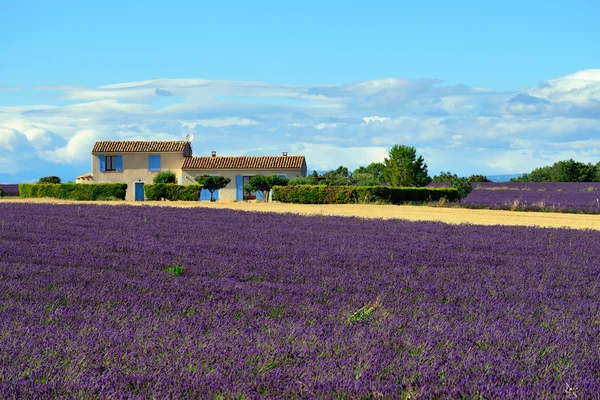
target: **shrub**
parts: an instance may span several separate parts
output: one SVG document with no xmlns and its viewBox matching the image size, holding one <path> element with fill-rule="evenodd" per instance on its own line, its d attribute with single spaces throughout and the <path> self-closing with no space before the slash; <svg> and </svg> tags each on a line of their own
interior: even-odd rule
<svg viewBox="0 0 600 400">
<path fill-rule="evenodd" d="M 269 200 L 271 191 L 274 186 L 288 186 L 288 179 L 285 177 L 274 175 L 267 176 L 261 175 L 254 175 L 249 181 L 244 190 L 249 193 L 254 192 L 262 192 L 263 198 L 268 201 Z"/>
<path fill-rule="evenodd" d="M 201 188 L 208 190 L 210 193 L 210 201 L 214 201 L 214 192 L 221 189 L 226 187 L 231 181 L 231 179 L 226 177 L 218 176 L 201 175 L 195 177 L 195 181 L 203 187 Z"/>
<path fill-rule="evenodd" d="M 4 197 L 5 195 L 5 193 L 1 185 L 0 188 L 0 197 Z"/>
<path fill-rule="evenodd" d="M 67 183 L 65 184 L 19 184 L 19 196 L 25 198 L 34 198 L 47 197 L 63 199 L 78 200 L 99 200 L 109 198 L 113 198 L 124 201 L 128 184 L 122 183 L 111 183 L 83 184 Z"/>
<path fill-rule="evenodd" d="M 39 179 L 38 184 L 59 184 L 61 183 L 61 179 L 59 177 L 55 176 L 46 176 L 48 177 L 43 177 Z"/>
<path fill-rule="evenodd" d="M 184 269 L 182 265 L 173 265 L 173 266 L 165 268 L 165 270 L 169 273 L 174 276 L 180 276 L 184 273 L 183 272 Z"/>
<path fill-rule="evenodd" d="M 454 188 L 414 188 L 374 186 L 370 187 L 365 186 L 347 187 L 330 187 L 323 185 L 300 185 L 287 187 L 277 186 L 273 188 L 273 199 L 279 202 L 309 204 L 336 204 L 369 203 L 401 204 L 406 203 L 423 203 L 437 201 L 443 198 L 449 201 L 459 201 L 459 192 Z"/>
<path fill-rule="evenodd" d="M 159 172 L 153 179 L 154 184 L 164 183 L 165 184 L 175 184 L 177 183 L 177 179 L 176 175 L 173 171 L 169 170 Z"/>
<path fill-rule="evenodd" d="M 175 184 L 158 183 L 160 184 L 148 185 L 144 185 L 145 195 L 146 199 L 150 201 L 158 201 L 163 199 L 173 201 L 197 201 L 200 196 L 200 192 L 202 189 L 202 185 L 190 185 L 186 186 Z"/>
</svg>

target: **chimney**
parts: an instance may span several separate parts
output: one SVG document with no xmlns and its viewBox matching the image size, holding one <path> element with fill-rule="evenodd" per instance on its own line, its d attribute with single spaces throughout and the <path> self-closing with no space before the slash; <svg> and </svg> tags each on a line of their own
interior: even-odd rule
<svg viewBox="0 0 600 400">
<path fill-rule="evenodd" d="M 212 151 L 212 157 L 216 157 L 216 151 Z"/>
<path fill-rule="evenodd" d="M 287 158 L 288 154 L 287 152 L 283 152 L 282 154 L 285 158 L 286 156 Z"/>
</svg>

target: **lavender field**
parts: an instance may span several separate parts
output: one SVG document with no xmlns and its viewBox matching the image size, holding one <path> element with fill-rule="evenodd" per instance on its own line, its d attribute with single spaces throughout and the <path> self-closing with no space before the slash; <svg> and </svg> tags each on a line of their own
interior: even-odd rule
<svg viewBox="0 0 600 400">
<path fill-rule="evenodd" d="M 220 399 L 297 398 L 353 399 L 358 398 L 590 398 L 600 392 L 600 235 L 596 231 L 469 225 L 243 212 L 230 210 L 153 207 L 0 203 L 0 398 L 197 398 Z"/>
<path fill-rule="evenodd" d="M 5 194 L 5 196 L 19 196 L 18 184 L 0 184 L 0 188 L 2 188 Z"/>
<path fill-rule="evenodd" d="M 600 212 L 600 182 L 495 182 L 491 183 L 473 183 L 471 193 L 462 201 L 463 205 L 513 209 L 532 209 L 566 211 Z"/>
</svg>

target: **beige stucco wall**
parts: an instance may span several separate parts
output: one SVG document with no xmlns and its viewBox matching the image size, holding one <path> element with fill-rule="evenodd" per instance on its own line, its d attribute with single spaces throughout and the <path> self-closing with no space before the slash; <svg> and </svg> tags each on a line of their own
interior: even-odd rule
<svg viewBox="0 0 600 400">
<path fill-rule="evenodd" d="M 127 183 L 127 187 L 126 200 L 134 200 L 134 182 L 143 182 L 147 184 L 152 184 L 154 178 L 159 171 L 149 171 L 149 155 L 160 154 L 158 153 L 103 153 L 92 155 L 92 165 L 93 183 L 110 182 L 114 182 Z M 181 168 L 183 164 L 184 158 L 182 153 L 160 153 L 161 158 L 160 171 L 170 170 L 175 173 L 179 183 L 182 176 L 182 172 Z M 100 172 L 99 155 L 105 156 L 116 155 L 122 155 L 123 168 L 123 172 L 112 171 Z"/>
<path fill-rule="evenodd" d="M 274 175 L 284 175 L 289 179 L 290 179 L 302 176 L 302 172 L 301 169 L 274 169 L 230 170 L 182 170 L 183 180 L 183 184 L 187 185 L 196 183 L 194 179 L 196 176 L 203 175 L 216 175 L 226 177 L 231 179 L 231 182 L 224 188 L 219 191 L 219 201 L 231 201 L 236 199 L 236 176 L 240 175 L 245 176 L 263 175 L 267 176 Z"/>
</svg>

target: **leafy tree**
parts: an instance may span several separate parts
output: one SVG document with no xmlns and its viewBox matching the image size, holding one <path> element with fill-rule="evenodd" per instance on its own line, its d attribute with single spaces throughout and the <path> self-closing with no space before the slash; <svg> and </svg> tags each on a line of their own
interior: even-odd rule
<svg viewBox="0 0 600 400">
<path fill-rule="evenodd" d="M 355 182 L 357 186 L 376 186 L 384 183 L 383 172 L 386 166 L 382 163 L 373 162 L 366 167 L 362 166 L 358 168 L 352 173 L 352 177 Z"/>
<path fill-rule="evenodd" d="M 517 178 L 510 179 L 514 182 L 587 182 L 600 181 L 600 176 L 599 172 L 600 163 L 596 164 L 577 162 L 572 159 L 555 162 L 552 166 L 546 166 L 534 169 L 529 173 Z"/>
<path fill-rule="evenodd" d="M 267 179 L 271 186 L 271 188 L 275 186 L 287 186 L 288 184 L 288 180 L 286 177 L 277 175 L 272 175 L 267 177 Z"/>
<path fill-rule="evenodd" d="M 176 184 L 177 182 L 176 174 L 173 171 L 169 170 L 164 170 L 166 171 L 161 171 L 156 174 L 153 180 L 154 184 L 165 183 Z"/>
<path fill-rule="evenodd" d="M 457 175 L 448 171 L 446 172 L 442 172 L 441 171 L 439 175 L 435 175 L 432 179 L 432 182 L 440 183 L 444 182 L 451 183 L 454 178 L 457 178 Z"/>
<path fill-rule="evenodd" d="M 4 197 L 5 195 L 5 193 L 1 185 L 0 188 L 0 197 Z"/>
<path fill-rule="evenodd" d="M 219 190 L 227 186 L 231 182 L 230 178 L 219 176 L 215 176 L 201 175 L 195 177 L 195 181 L 203 186 L 203 189 L 209 190 L 211 196 L 209 201 L 215 201 L 213 196 L 215 191 Z"/>
<path fill-rule="evenodd" d="M 469 182 L 493 182 L 484 175 L 478 174 L 473 174 L 475 175 L 471 175 L 468 179 Z"/>
<path fill-rule="evenodd" d="M 263 196 L 266 201 L 269 201 L 269 197 L 273 186 L 287 186 L 288 182 L 287 178 L 273 175 L 267 177 L 263 175 L 254 175 L 248 182 L 244 189 L 248 193 L 256 192 L 258 191 L 262 192 Z"/>
<path fill-rule="evenodd" d="M 57 176 L 47 176 L 39 179 L 38 183 L 41 184 L 59 184 L 61 183 L 61 179 Z"/>
<path fill-rule="evenodd" d="M 319 181 L 319 175 L 317 171 L 313 170 L 312 174 L 305 177 L 299 177 L 293 178 L 288 181 L 288 185 L 317 185 Z"/>
<path fill-rule="evenodd" d="M 467 197 L 472 190 L 472 186 L 470 181 L 467 178 L 461 177 L 460 178 L 456 177 L 451 182 L 451 187 L 454 188 L 458 190 L 459 198 L 462 199 Z"/>
<path fill-rule="evenodd" d="M 319 179 L 319 183 L 329 186 L 351 186 L 354 182 L 352 176 L 347 167 L 340 166 L 335 170 L 324 173 Z"/>
<path fill-rule="evenodd" d="M 425 186 L 431 182 L 427 169 L 427 165 L 422 156 L 417 157 L 415 147 L 403 145 L 394 145 L 389 152 L 389 157 L 384 160 L 385 167 L 383 171 L 383 175 L 385 182 L 391 186 L 410 187 L 418 187 Z"/>
<path fill-rule="evenodd" d="M 459 177 L 456 175 L 448 171 L 446 172 L 441 172 L 440 174 L 433 177 L 432 182 L 446 182 L 450 183 L 450 187 L 457 189 L 459 194 L 459 198 L 462 199 L 468 196 L 472 189 L 471 180 L 464 177 Z"/>
</svg>

